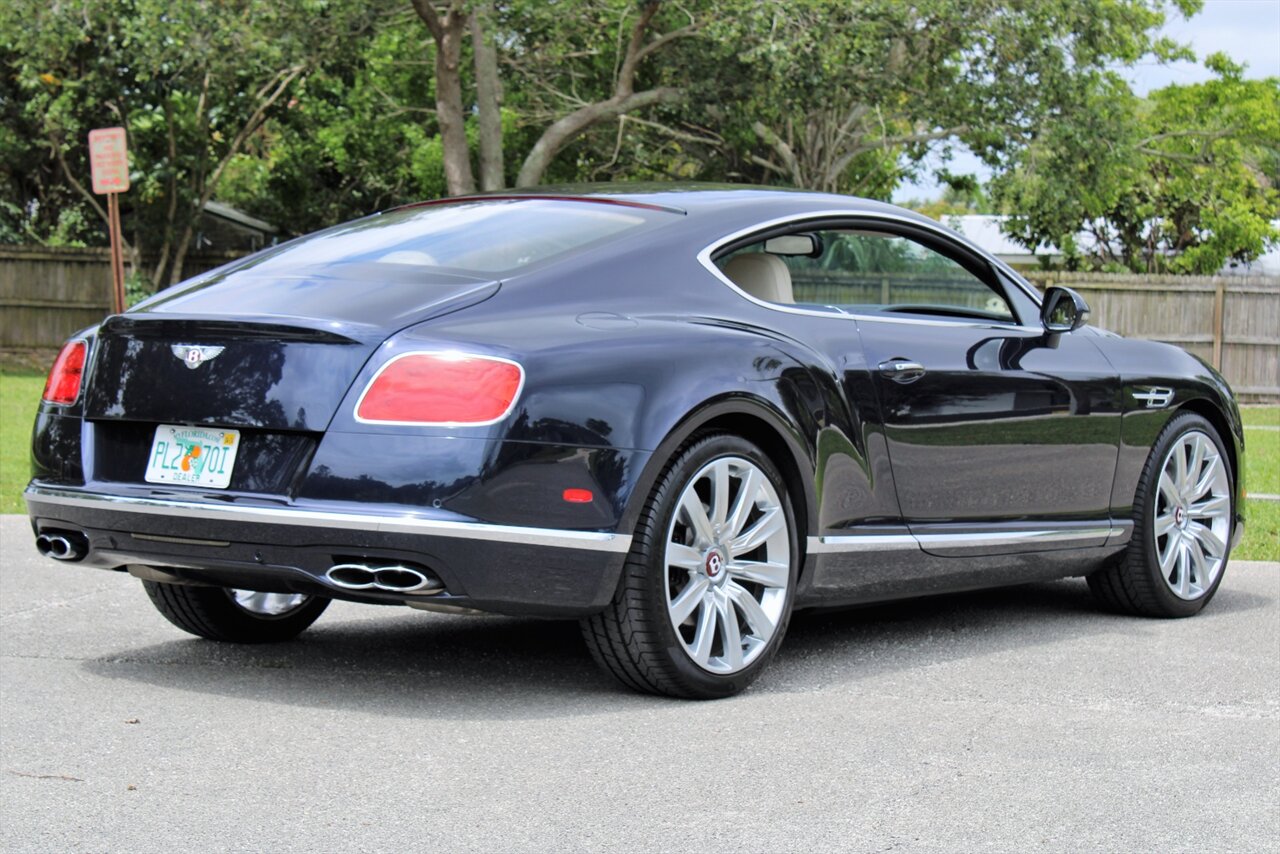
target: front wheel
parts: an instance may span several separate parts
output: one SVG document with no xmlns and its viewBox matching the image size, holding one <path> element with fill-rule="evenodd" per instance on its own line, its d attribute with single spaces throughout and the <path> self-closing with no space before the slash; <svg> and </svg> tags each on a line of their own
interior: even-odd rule
<svg viewBox="0 0 1280 854">
<path fill-rule="evenodd" d="M 311 625 L 329 605 L 329 598 L 293 593 L 274 593 L 215 587 L 178 585 L 143 580 L 143 585 L 154 606 L 169 622 L 189 633 L 212 640 L 242 643 L 269 643 L 292 639 Z"/>
<path fill-rule="evenodd" d="M 1135 499 L 1133 536 L 1128 547 L 1113 563 L 1087 577 L 1091 590 L 1103 605 L 1114 611 L 1158 617 L 1185 617 L 1199 612 L 1212 598 L 1222 580 L 1228 559 L 1234 518 L 1234 487 L 1222 440 L 1213 426 L 1200 415 L 1188 413 L 1175 416 L 1157 439 L 1142 474 Z"/>
<path fill-rule="evenodd" d="M 799 556 L 795 520 L 784 481 L 767 456 L 753 444 L 735 436 L 712 433 L 683 448 L 661 476 L 643 510 L 618 589 L 609 608 L 582 621 L 584 637 L 595 659 L 623 683 L 639 691 L 700 699 L 726 697 L 742 691 L 762 671 L 779 646 L 789 622 Z"/>
</svg>

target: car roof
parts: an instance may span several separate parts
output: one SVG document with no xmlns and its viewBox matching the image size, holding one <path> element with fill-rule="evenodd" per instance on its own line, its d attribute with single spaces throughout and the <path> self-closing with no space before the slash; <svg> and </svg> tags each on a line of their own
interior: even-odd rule
<svg viewBox="0 0 1280 854">
<path fill-rule="evenodd" d="M 425 205 L 490 199 L 549 198 L 569 200 L 601 201 L 661 208 L 699 218 L 740 210 L 747 205 L 762 219 L 811 211 L 864 212 L 871 215 L 890 214 L 899 218 L 909 218 L 934 227 L 938 225 L 936 221 L 917 213 L 883 202 L 858 197 L 789 188 L 690 182 L 609 183 L 554 185 L 471 194 L 420 203 Z"/>
</svg>

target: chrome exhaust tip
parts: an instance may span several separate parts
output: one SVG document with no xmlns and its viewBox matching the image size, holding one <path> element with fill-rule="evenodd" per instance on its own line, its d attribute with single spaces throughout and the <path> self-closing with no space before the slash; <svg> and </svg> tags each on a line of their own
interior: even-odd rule
<svg viewBox="0 0 1280 854">
<path fill-rule="evenodd" d="M 444 585 L 439 580 L 416 569 L 400 565 L 379 566 L 351 563 L 333 565 L 325 572 L 325 577 L 332 585 L 349 590 L 367 590 L 374 589 L 388 592 L 429 594 L 443 591 Z"/>
<path fill-rule="evenodd" d="M 73 562 L 81 560 L 88 553 L 88 544 L 87 539 L 83 534 L 67 533 L 45 533 L 37 536 L 36 541 L 36 547 L 40 554 L 56 560 L 67 562 Z"/>
</svg>

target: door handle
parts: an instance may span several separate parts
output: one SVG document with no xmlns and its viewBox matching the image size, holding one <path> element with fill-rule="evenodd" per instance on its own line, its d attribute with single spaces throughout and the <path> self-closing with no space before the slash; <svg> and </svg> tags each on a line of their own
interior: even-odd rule
<svg viewBox="0 0 1280 854">
<path fill-rule="evenodd" d="M 878 369 L 882 376 L 889 378 L 896 382 L 904 384 L 914 382 L 924 375 L 926 371 L 923 365 L 919 363 L 900 358 L 894 358 L 879 364 Z"/>
</svg>

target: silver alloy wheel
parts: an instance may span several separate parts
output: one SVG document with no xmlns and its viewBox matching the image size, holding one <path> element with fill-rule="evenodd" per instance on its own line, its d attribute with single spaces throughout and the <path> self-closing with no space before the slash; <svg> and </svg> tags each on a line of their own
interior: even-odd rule
<svg viewBox="0 0 1280 854">
<path fill-rule="evenodd" d="M 293 593 L 278 593 L 257 591 L 242 589 L 229 589 L 228 594 L 237 605 L 246 611 L 257 616 L 270 617 L 284 616 L 305 604 L 310 598 L 307 594 Z"/>
<path fill-rule="evenodd" d="M 665 558 L 668 611 L 671 622 L 691 659 L 700 667 L 715 674 L 732 674 L 746 668 L 762 653 L 777 630 L 787 599 L 791 573 L 791 540 L 785 511 L 776 489 L 764 472 L 752 462 L 740 457 L 725 457 L 709 462 L 694 475 L 681 494 L 667 534 Z"/>
<path fill-rule="evenodd" d="M 1229 479 L 1225 464 L 1213 440 L 1204 432 L 1193 430 L 1180 437 L 1166 456 L 1161 468 L 1153 517 L 1153 533 L 1160 572 L 1171 592 L 1183 600 L 1195 600 L 1211 589 L 1222 570 L 1229 540 L 1231 503 Z"/>
</svg>

